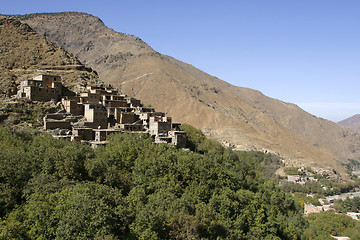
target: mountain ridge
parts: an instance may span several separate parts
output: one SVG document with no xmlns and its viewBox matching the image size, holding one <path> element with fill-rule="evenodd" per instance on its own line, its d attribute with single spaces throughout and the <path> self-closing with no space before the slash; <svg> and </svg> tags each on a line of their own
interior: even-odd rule
<svg viewBox="0 0 360 240">
<path fill-rule="evenodd" d="M 16 92 L 16 84 L 25 79 L 30 78 L 39 73 L 39 70 L 43 72 L 50 71 L 62 75 L 64 83 L 70 87 L 74 87 L 79 84 L 79 79 L 82 85 L 92 82 L 99 82 L 98 74 L 91 69 L 84 66 L 76 57 L 39 35 L 27 24 L 13 18 L 8 18 L 0 15 L 0 40 L 2 47 L 0 53 L 0 69 L 1 73 L 0 80 L 0 89 L 2 93 L 10 94 Z"/>
<path fill-rule="evenodd" d="M 104 23 L 98 18 L 88 14 L 71 12 L 67 13 L 26 15 L 25 21 L 40 34 L 70 52 L 87 65 L 96 70 L 103 81 L 121 89 L 126 94 L 141 99 L 146 104 L 150 104 L 161 111 L 169 113 L 175 120 L 190 124 L 201 129 L 213 138 L 225 140 L 237 145 L 239 149 L 254 150 L 262 150 L 277 153 L 284 157 L 289 165 L 310 165 L 317 167 L 335 168 L 339 165 L 336 160 L 344 162 L 348 159 L 360 159 L 359 148 L 360 135 L 329 121 L 321 119 L 307 113 L 294 104 L 284 102 L 267 97 L 258 91 L 234 86 L 208 74 L 188 64 L 157 52 L 137 37 L 117 32 L 106 27 Z"/>
<path fill-rule="evenodd" d="M 360 132 L 360 114 L 356 114 L 348 118 L 338 122 L 339 125 L 346 127 L 355 131 Z"/>
</svg>

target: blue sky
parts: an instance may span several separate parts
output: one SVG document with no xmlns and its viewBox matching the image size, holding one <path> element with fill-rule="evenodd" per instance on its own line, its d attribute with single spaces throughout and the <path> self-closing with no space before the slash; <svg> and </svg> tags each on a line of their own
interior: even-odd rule
<svg viewBox="0 0 360 240">
<path fill-rule="evenodd" d="M 305 110 L 317 116 L 334 121 L 342 120 L 360 112 L 360 96 L 358 92 L 360 88 L 360 1 L 356 0 L 246 0 L 229 0 L 215 1 L 189 0 L 173 1 L 169 0 L 107 1 L 42 1 L 34 0 L 30 1 L 14 0 L 10 2 L 4 0 L 0 8 L 1 14 L 22 14 L 40 12 L 78 11 L 92 14 L 101 18 L 106 25 L 118 31 L 138 36 L 157 51 L 188 63 L 208 73 L 237 86 L 253 88 L 259 90 L 268 96 L 297 104 Z"/>
</svg>

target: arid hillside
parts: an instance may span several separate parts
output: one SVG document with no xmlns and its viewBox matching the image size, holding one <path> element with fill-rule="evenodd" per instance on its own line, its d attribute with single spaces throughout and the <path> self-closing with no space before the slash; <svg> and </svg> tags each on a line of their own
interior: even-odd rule
<svg viewBox="0 0 360 240">
<path fill-rule="evenodd" d="M 360 114 L 357 114 L 353 116 L 339 122 L 337 123 L 340 125 L 346 127 L 355 131 L 360 132 Z"/>
<path fill-rule="evenodd" d="M 98 72 L 101 80 L 120 88 L 124 93 L 142 100 L 146 104 L 151 105 L 160 111 L 166 112 L 177 121 L 190 124 L 201 129 L 215 139 L 224 140 L 236 145 L 238 149 L 257 150 L 264 150 L 277 153 L 284 157 L 289 165 L 309 165 L 319 168 L 340 168 L 338 161 L 346 162 L 348 158 L 360 160 L 360 135 L 335 123 L 321 119 L 307 113 L 295 105 L 267 97 L 258 91 L 234 86 L 171 57 L 163 55 L 157 52 L 137 37 L 117 32 L 106 27 L 102 21 L 97 17 L 82 13 L 68 13 L 34 14 L 15 17 L 27 23 L 35 30 L 49 40 L 75 55 L 79 60 Z"/>
<path fill-rule="evenodd" d="M 76 57 L 50 42 L 38 34 L 27 24 L 14 19 L 0 16 L 0 88 L 1 92 L 10 94 L 16 92 L 16 86 L 22 79 L 30 78 L 41 71 L 49 71 L 55 74 L 60 74 L 63 78 L 65 84 L 69 86 L 99 81 L 97 74 L 89 68 L 85 68 Z"/>
</svg>

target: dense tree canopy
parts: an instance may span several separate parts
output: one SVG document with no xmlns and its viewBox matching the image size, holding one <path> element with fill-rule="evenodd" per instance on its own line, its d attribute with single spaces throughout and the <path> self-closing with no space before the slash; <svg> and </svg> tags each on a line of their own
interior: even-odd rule
<svg viewBox="0 0 360 240">
<path fill-rule="evenodd" d="M 330 235 L 335 236 L 347 236 L 354 240 L 360 240 L 360 223 L 348 216 L 339 214 L 335 214 L 334 212 L 328 211 L 329 212 L 324 212 L 317 214 L 311 214 L 307 219 L 311 225 L 305 230 L 305 237 L 309 239 L 317 239 L 315 240 L 330 239 L 328 240 L 335 239 L 330 237 Z"/>
<path fill-rule="evenodd" d="M 47 135 L 11 131 L 5 128 L 0 128 L 0 145 L 2 153 L 0 157 L 0 238 L 31 239 L 218 239 L 303 239 L 307 223 L 302 214 L 300 205 L 295 202 L 290 194 L 284 192 L 271 179 L 272 174 L 271 166 L 278 164 L 278 159 L 270 155 L 257 152 L 235 152 L 209 140 L 190 126 L 188 126 L 189 143 L 195 152 L 176 149 L 170 145 L 162 144 L 155 145 L 150 137 L 140 134 L 114 134 L 107 145 L 94 150 L 84 144 L 55 139 Z"/>
</svg>

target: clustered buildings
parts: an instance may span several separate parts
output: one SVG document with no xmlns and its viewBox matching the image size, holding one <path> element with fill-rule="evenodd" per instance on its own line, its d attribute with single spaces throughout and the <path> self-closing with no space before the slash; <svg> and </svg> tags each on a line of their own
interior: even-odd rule
<svg viewBox="0 0 360 240">
<path fill-rule="evenodd" d="M 167 117 L 164 112 L 157 112 L 152 108 L 147 108 L 142 105 L 140 100 L 121 94 L 118 90 L 111 87 L 110 85 L 88 86 L 81 91 L 77 93 L 70 91 L 62 85 L 60 76 L 55 76 L 43 74 L 32 79 L 21 82 L 18 97 L 26 98 L 33 101 L 47 101 L 54 100 L 61 103 L 64 111 L 52 114 L 49 114 L 44 117 L 44 128 L 53 132 L 56 137 L 70 138 L 74 141 L 87 141 L 93 146 L 106 143 L 107 136 L 113 133 L 120 132 L 135 132 L 148 133 L 155 139 L 155 143 L 169 143 L 179 148 L 184 148 L 186 145 L 186 137 L 184 132 L 180 130 L 180 124 L 176 123 L 172 123 L 171 117 Z M 61 129 L 66 131 L 53 131 L 56 129 Z"/>
</svg>

